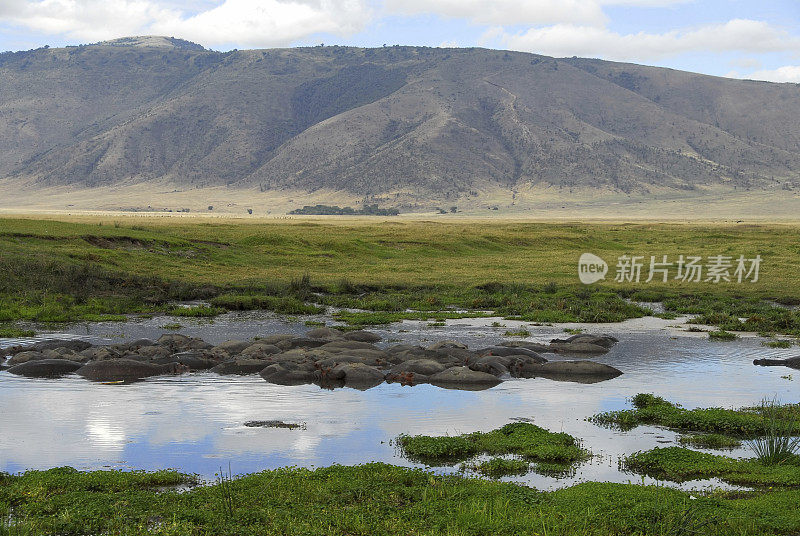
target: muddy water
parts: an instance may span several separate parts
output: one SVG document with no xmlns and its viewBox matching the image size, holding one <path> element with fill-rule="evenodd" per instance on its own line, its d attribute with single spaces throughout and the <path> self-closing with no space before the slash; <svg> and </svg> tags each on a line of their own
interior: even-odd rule
<svg viewBox="0 0 800 536">
<path fill-rule="evenodd" d="M 632 452 L 676 443 L 676 433 L 648 426 L 622 432 L 597 426 L 584 420 L 596 412 L 629 408 L 629 397 L 639 392 L 651 392 L 690 407 L 705 406 L 737 407 L 755 404 L 766 396 L 788 402 L 800 402 L 800 373 L 784 368 L 753 367 L 753 357 L 788 357 L 798 350 L 767 349 L 754 337 L 731 342 L 714 342 L 667 327 L 676 321 L 640 321 L 592 327 L 589 331 L 615 334 L 621 341 L 610 353 L 597 359 L 623 370 L 623 376 L 593 385 L 543 379 L 509 380 L 494 388 L 480 392 L 448 390 L 426 385 L 411 387 L 385 384 L 363 392 L 351 389 L 323 390 L 316 386 L 288 387 L 268 384 L 259 377 L 223 377 L 205 372 L 126 385 L 93 384 L 76 376 L 55 380 L 24 379 L 0 371 L 0 471 L 10 471 L 68 465 L 83 469 L 111 467 L 145 469 L 173 468 L 210 477 L 229 464 L 236 474 L 289 465 L 318 466 L 376 461 L 415 466 L 398 453 L 391 441 L 400 434 L 456 434 L 478 430 L 487 431 L 516 419 L 528 419 L 543 427 L 576 435 L 596 455 L 565 479 L 532 474 L 511 478 L 546 490 L 583 481 L 641 482 L 640 477 L 619 471 L 618 458 Z M 424 323 L 402 323 L 379 331 L 387 341 L 423 343 L 453 338 L 475 347 L 496 344 L 516 323 L 501 320 L 505 327 L 490 327 L 491 320 L 450 321 L 446 327 L 431 327 Z M 287 322 L 270 314 L 231 314 L 210 322 L 183 319 L 181 332 L 213 342 L 281 332 L 304 333 L 308 328 L 300 322 Z M 75 325 L 59 336 L 76 336 L 110 342 L 161 335 L 164 317 L 121 324 Z M 305 424 L 305 429 L 248 428 L 243 423 L 253 420 L 279 420 Z M 545 341 L 563 334 L 563 326 L 529 327 L 531 341 Z M 692 482 L 684 487 L 699 487 L 713 482 Z M 732 455 L 750 455 L 745 448 Z"/>
</svg>

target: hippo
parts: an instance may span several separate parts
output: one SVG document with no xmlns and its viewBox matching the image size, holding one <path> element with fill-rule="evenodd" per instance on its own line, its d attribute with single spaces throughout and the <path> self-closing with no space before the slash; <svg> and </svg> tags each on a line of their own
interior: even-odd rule
<svg viewBox="0 0 800 536">
<path fill-rule="evenodd" d="M 413 374 L 419 376 L 429 376 L 446 370 L 446 366 L 434 360 L 424 359 L 418 359 L 414 360 L 407 360 L 396 365 L 391 368 L 390 373 L 398 375 L 407 374 Z"/>
<path fill-rule="evenodd" d="M 288 362 L 276 363 L 267 366 L 260 372 L 260 376 L 270 383 L 281 385 L 299 385 L 311 383 L 316 379 L 315 370 L 307 365 Z"/>
<path fill-rule="evenodd" d="M 102 382 L 117 381 L 132 381 L 154 376 L 181 372 L 186 370 L 184 366 L 174 363 L 163 365 L 148 363 L 126 359 L 108 360 L 91 362 L 76 370 L 77 374 L 89 380 Z"/>
<path fill-rule="evenodd" d="M 307 332 L 305 336 L 312 339 L 332 340 L 337 339 L 341 339 L 345 336 L 342 332 L 336 329 L 325 327 L 320 327 L 311 330 Z"/>
<path fill-rule="evenodd" d="M 344 334 L 344 339 L 351 341 L 356 341 L 360 342 L 373 343 L 381 341 L 382 339 L 380 336 L 372 332 L 365 331 L 361 330 L 356 331 L 348 332 Z"/>
<path fill-rule="evenodd" d="M 512 348 L 524 348 L 532 351 L 538 353 L 544 353 L 552 351 L 549 346 L 544 344 L 525 341 L 518 341 L 504 341 L 499 344 L 499 346 L 507 347 Z"/>
<path fill-rule="evenodd" d="M 502 356 L 506 357 L 511 356 L 527 356 L 536 360 L 542 363 L 546 362 L 547 360 L 534 351 L 523 347 L 511 347 L 500 346 L 496 347 L 491 347 L 478 350 L 478 355 L 483 356 Z"/>
<path fill-rule="evenodd" d="M 204 370 L 209 369 L 217 365 L 217 361 L 207 358 L 205 353 L 197 351 L 187 351 L 177 353 L 167 357 L 158 358 L 153 360 L 153 364 L 164 365 L 175 363 L 186 366 L 190 370 Z"/>
<path fill-rule="evenodd" d="M 365 390 L 378 385 L 384 382 L 384 374 L 375 368 L 362 363 L 342 363 L 333 368 L 327 377 L 336 380 L 342 380 L 345 386 L 361 390 Z"/>
<path fill-rule="evenodd" d="M 614 378 L 622 374 L 622 371 L 608 365 L 586 360 L 579 360 L 575 361 L 552 361 L 542 364 L 533 364 L 525 365 L 512 371 L 516 377 L 527 378 L 542 377 L 558 381 L 568 381 L 580 383 L 594 383 Z"/>
<path fill-rule="evenodd" d="M 784 359 L 757 359 L 753 361 L 753 365 L 766 366 L 784 366 L 796 369 L 800 369 L 800 355 L 795 357 Z"/>
<path fill-rule="evenodd" d="M 459 367 L 452 367 L 430 376 L 429 380 L 431 384 L 444 388 L 468 390 L 478 390 L 487 389 L 501 383 L 500 379 L 493 375 L 488 373 L 478 371 L 474 371 L 464 365 Z"/>
<path fill-rule="evenodd" d="M 83 366 L 81 363 L 65 359 L 41 359 L 28 361 L 8 368 L 9 373 L 26 377 L 49 378 L 58 377 L 75 372 Z"/>
<path fill-rule="evenodd" d="M 223 375 L 245 375 L 258 373 L 265 369 L 268 364 L 262 360 L 242 358 L 240 357 L 218 364 L 209 370 L 212 372 Z"/>
<path fill-rule="evenodd" d="M 581 353 L 600 354 L 608 352 L 618 341 L 615 337 L 608 335 L 577 334 L 565 339 L 552 339 L 550 343 L 551 351 L 567 353 Z"/>
</svg>

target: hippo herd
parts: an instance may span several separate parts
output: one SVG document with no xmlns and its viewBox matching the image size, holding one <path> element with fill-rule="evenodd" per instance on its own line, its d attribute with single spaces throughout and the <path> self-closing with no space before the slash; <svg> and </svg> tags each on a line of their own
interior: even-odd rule
<svg viewBox="0 0 800 536">
<path fill-rule="evenodd" d="M 618 340 L 608 335 L 576 335 L 563 340 L 555 339 L 547 345 L 521 341 L 508 341 L 496 346 L 473 350 L 458 342 L 444 341 L 426 347 L 402 344 L 380 348 L 376 345 L 381 339 L 377 334 L 366 331 L 343 332 L 332 328 L 316 328 L 301 336 L 290 334 L 272 335 L 250 341 L 228 341 L 215 346 L 200 339 L 177 334 L 164 334 L 156 341 L 145 339 L 114 345 L 92 345 L 84 341 L 46 341 L 27 347 L 16 347 L 0 352 L 0 367 L 12 374 L 29 377 L 61 377 L 73 373 L 96 382 L 129 382 L 155 376 L 205 370 L 224 375 L 258 374 L 268 382 L 283 385 L 315 384 L 327 388 L 346 386 L 364 390 L 385 382 L 413 385 L 427 383 L 446 388 L 467 389 L 485 389 L 501 383 L 504 378 L 544 378 L 591 383 L 616 377 L 623 373 L 614 367 L 586 360 L 546 360 L 541 353 L 585 355 L 606 353 Z"/>
</svg>

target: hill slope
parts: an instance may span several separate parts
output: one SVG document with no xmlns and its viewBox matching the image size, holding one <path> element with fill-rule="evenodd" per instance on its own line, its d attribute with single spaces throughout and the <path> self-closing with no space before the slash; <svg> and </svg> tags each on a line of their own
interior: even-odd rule
<svg viewBox="0 0 800 536">
<path fill-rule="evenodd" d="M 665 69 L 577 58 L 565 59 L 482 49 L 436 49 L 420 47 L 351 48 L 329 47 L 213 52 L 185 40 L 140 36 L 85 46 L 0 54 L 0 180 L 26 179 L 34 187 L 70 185 L 76 188 L 165 181 L 186 188 L 223 186 L 261 191 L 333 191 L 395 203 L 434 202 L 494 191 L 536 187 L 592 189 L 618 193 L 685 192 L 706 188 L 790 190 L 800 186 L 800 85 L 731 80 Z"/>
</svg>

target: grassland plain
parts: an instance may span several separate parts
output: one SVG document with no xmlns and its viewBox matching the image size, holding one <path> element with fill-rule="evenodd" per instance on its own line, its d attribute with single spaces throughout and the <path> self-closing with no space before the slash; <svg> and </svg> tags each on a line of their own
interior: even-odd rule
<svg viewBox="0 0 800 536">
<path fill-rule="evenodd" d="M 8 330 L 17 320 L 52 321 L 119 319 L 120 314 L 174 311 L 171 301 L 203 298 L 214 306 L 197 312 L 198 316 L 222 310 L 264 308 L 287 314 L 314 314 L 326 305 L 361 309 L 365 312 L 340 313 L 340 319 L 354 325 L 378 324 L 408 318 L 437 319 L 493 314 L 535 322 L 584 321 L 618 321 L 647 314 L 647 310 L 630 301 L 663 301 L 667 314 L 690 313 L 700 315 L 700 321 L 726 329 L 800 335 L 800 313 L 772 303 L 800 304 L 800 286 L 795 282 L 800 246 L 798 224 L 559 223 L 486 220 L 431 221 L 407 219 L 330 219 L 268 220 L 72 217 L 55 219 L 0 218 L 0 320 Z M 759 282 L 686 283 L 671 279 L 666 283 L 617 283 L 613 281 L 615 260 L 622 254 L 676 258 L 680 255 L 763 257 Z M 610 263 L 608 280 L 586 288 L 577 281 L 577 260 L 582 252 L 593 252 Z"/>
</svg>

